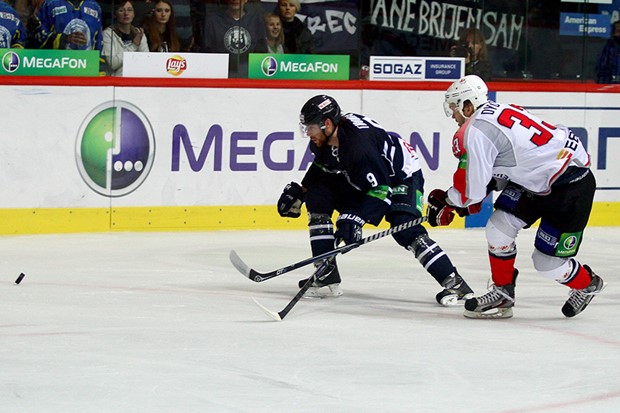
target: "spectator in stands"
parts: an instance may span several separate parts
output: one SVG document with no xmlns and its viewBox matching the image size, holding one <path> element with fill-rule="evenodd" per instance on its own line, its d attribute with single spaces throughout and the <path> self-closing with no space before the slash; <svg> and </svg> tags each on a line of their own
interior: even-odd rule
<svg viewBox="0 0 620 413">
<path fill-rule="evenodd" d="M 450 54 L 453 57 L 464 57 L 466 66 L 465 71 L 465 75 L 477 75 L 485 81 L 490 81 L 492 76 L 492 65 L 488 58 L 487 46 L 482 33 L 479 29 L 474 28 L 470 28 L 463 31 L 460 37 L 458 44 L 451 47 Z"/>
<path fill-rule="evenodd" d="M 123 64 L 123 56 L 124 52 L 148 52 L 149 50 L 146 37 L 143 30 L 132 25 L 135 15 L 133 5 L 131 0 L 120 1 L 115 11 L 115 24 L 106 28 L 103 32 L 103 38 L 102 55 L 105 59 L 111 75 L 118 76 L 122 76 Z"/>
<path fill-rule="evenodd" d="M 26 30 L 26 41 L 25 48 L 35 48 L 31 34 L 33 29 L 32 24 L 36 22 L 35 16 L 42 5 L 44 0 L 14 0 L 13 6 L 24 26 Z"/>
<path fill-rule="evenodd" d="M 142 25 L 146 37 L 150 52 L 176 52 L 181 51 L 181 43 L 176 30 L 176 24 L 174 8 L 170 0 L 160 0 L 154 3 L 154 8 L 150 16 L 146 18 Z"/>
<path fill-rule="evenodd" d="M 620 21 L 617 21 L 612 24 L 612 35 L 610 39 L 608 39 L 600 55 L 596 68 L 596 82 L 609 84 L 614 83 L 620 83 Z"/>
<path fill-rule="evenodd" d="M 284 49 L 286 53 L 309 54 L 314 53 L 314 46 L 310 30 L 306 27 L 298 17 L 296 17 L 296 13 L 300 11 L 301 8 L 299 0 L 278 0 L 277 10 L 282 20 L 285 42 Z"/>
<path fill-rule="evenodd" d="M 273 13 L 270 13 L 265 16 L 265 20 L 267 36 L 267 45 L 269 53 L 274 53 L 279 54 L 284 53 L 284 34 L 282 28 L 282 22 L 279 16 Z"/>
<path fill-rule="evenodd" d="M 0 1 L 0 49 L 5 48 L 25 48 L 27 38 L 26 29 L 15 10 L 7 3 Z"/>
<path fill-rule="evenodd" d="M 52 49 L 101 50 L 102 40 L 102 17 L 100 5 L 94 0 L 85 0 L 72 2 L 67 0 L 45 0 L 43 4 L 37 13 L 32 25 L 35 46 L 39 48 Z"/>
<path fill-rule="evenodd" d="M 250 53 L 263 53 L 267 51 L 265 24 L 263 18 L 258 14 L 245 9 L 246 0 L 228 0 L 226 8 L 214 14 L 208 15 L 205 21 L 204 31 L 202 40 L 203 52 L 212 53 L 228 53 L 230 57 L 229 62 L 229 76 L 234 77 L 247 77 L 248 67 L 248 57 Z"/>
</svg>

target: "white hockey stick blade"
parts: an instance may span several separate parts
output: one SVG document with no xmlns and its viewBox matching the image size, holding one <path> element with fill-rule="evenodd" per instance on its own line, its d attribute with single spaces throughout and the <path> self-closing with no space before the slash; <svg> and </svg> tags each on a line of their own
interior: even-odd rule
<svg viewBox="0 0 620 413">
<path fill-rule="evenodd" d="M 249 266 L 242 261 L 242 260 L 234 250 L 231 250 L 229 254 L 229 258 L 234 267 L 241 273 L 245 276 L 249 278 L 251 270 Z"/>
<path fill-rule="evenodd" d="M 263 310 L 263 312 L 276 321 L 282 321 L 282 319 L 279 314 L 271 310 L 270 310 L 264 306 L 253 297 L 251 297 L 254 302 L 257 306 Z"/>
</svg>

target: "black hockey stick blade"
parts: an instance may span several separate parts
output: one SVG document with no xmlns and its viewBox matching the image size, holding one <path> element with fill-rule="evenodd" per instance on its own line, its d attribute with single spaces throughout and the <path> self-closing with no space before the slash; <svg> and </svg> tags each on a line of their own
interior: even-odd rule
<svg viewBox="0 0 620 413">
<path fill-rule="evenodd" d="M 320 278 L 331 269 L 331 263 L 334 259 L 333 255 L 331 258 L 325 259 L 313 274 L 308 279 L 293 298 L 286 306 L 284 309 L 277 313 L 267 308 L 259 302 L 253 296 L 252 298 L 256 305 L 260 308 L 270 317 L 276 321 L 282 321 L 297 303 L 301 300 L 303 296 L 317 278 Z"/>
<path fill-rule="evenodd" d="M 427 217 L 422 217 L 417 219 L 406 222 L 399 225 L 366 237 L 357 242 L 339 247 L 327 252 L 272 271 L 261 273 L 250 267 L 244 262 L 234 250 L 230 250 L 229 258 L 234 267 L 246 277 L 255 282 L 261 282 L 303 267 L 307 265 L 334 257 L 339 254 L 344 254 L 360 246 L 384 237 L 404 230 L 420 224 L 426 221 Z"/>
</svg>

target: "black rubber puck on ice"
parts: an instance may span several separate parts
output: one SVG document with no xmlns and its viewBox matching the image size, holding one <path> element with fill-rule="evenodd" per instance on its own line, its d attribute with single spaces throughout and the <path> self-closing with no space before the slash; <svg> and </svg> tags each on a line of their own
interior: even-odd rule
<svg viewBox="0 0 620 413">
<path fill-rule="evenodd" d="M 23 279 L 25 276 L 25 274 L 24 273 L 20 273 L 20 274 L 17 279 L 16 278 L 15 284 L 20 284 L 20 283 Z"/>
</svg>

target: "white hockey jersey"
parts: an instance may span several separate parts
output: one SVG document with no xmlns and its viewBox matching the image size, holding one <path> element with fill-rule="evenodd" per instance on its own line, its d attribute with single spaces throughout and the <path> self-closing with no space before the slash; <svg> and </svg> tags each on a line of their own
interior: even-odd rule
<svg viewBox="0 0 620 413">
<path fill-rule="evenodd" d="M 454 156 L 459 158 L 459 166 L 453 178 L 453 185 L 448 191 L 448 198 L 454 205 L 462 207 L 482 201 L 487 196 L 487 185 L 493 176 L 500 181 L 511 181 L 536 194 L 544 195 L 549 193 L 554 182 L 569 166 L 590 167 L 590 157 L 580 140 L 567 128 L 561 125 L 552 125 L 531 114 L 521 107 L 489 101 L 477 110 L 463 126 L 458 130 L 453 139 L 452 146 Z"/>
</svg>

